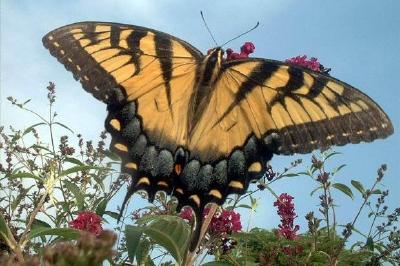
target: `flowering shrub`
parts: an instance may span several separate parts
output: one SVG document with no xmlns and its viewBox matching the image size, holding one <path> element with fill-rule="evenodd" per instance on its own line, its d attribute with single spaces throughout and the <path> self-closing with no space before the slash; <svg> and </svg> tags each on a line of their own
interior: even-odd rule
<svg viewBox="0 0 400 266">
<path fill-rule="evenodd" d="M 203 217 L 205 228 L 201 233 L 201 241 L 195 252 L 188 252 L 194 221 L 191 208 L 184 208 L 179 215 L 175 210 L 178 202 L 163 192 L 158 193 L 153 203 L 132 210 L 126 208 L 118 224 L 119 207 L 113 207 L 109 203 L 127 182 L 126 176 L 117 174 L 112 166 L 118 163 L 117 159 L 106 147 L 107 137 L 103 131 L 97 143 L 83 140 L 82 135 L 73 133 L 67 126 L 61 123 L 53 109 L 56 102 L 56 86 L 52 82 L 47 88 L 47 96 L 49 103 L 49 114 L 44 116 L 27 107 L 29 100 L 22 103 L 9 96 L 10 103 L 19 109 L 33 114 L 40 121 L 22 130 L 0 128 L 0 151 L 2 155 L 0 163 L 0 265 L 101 265 L 106 261 L 112 265 L 191 265 L 195 262 L 200 265 L 206 260 L 215 260 L 207 265 L 379 265 L 383 263 L 398 265 L 400 261 L 400 231 L 399 227 L 400 207 L 392 210 L 385 205 L 390 193 L 381 186 L 387 166 L 383 165 L 379 168 L 373 185 L 367 189 L 360 181 L 352 180 L 347 184 L 337 182 L 335 178 L 345 164 L 327 170 L 327 162 L 339 154 L 331 150 L 314 154 L 307 168 L 300 159 L 294 161 L 287 167 L 281 170 L 268 166 L 266 174 L 243 195 L 231 195 L 223 207 L 207 206 Z M 315 182 L 316 188 L 310 194 L 319 200 L 318 208 L 305 214 L 295 213 L 294 198 L 286 193 L 276 194 L 272 188 L 275 182 L 286 182 L 287 177 L 307 176 Z M 256 196 L 268 192 L 276 198 L 274 205 L 281 220 L 276 229 L 241 228 L 257 209 Z M 347 224 L 338 225 L 336 214 L 337 204 L 332 191 L 337 191 L 350 199 L 358 196 L 362 201 L 358 211 Z M 357 227 L 361 219 L 363 223 L 370 223 L 370 230 L 362 233 Z M 241 53 L 248 55 L 255 48 L 248 43 L 242 47 Z M 296 223 L 305 218 L 308 226 L 301 229 Z M 249 210 L 249 215 L 240 216 L 239 211 Z M 360 234 L 359 240 L 351 239 L 354 234 Z M 146 197 L 145 193 L 138 193 L 138 197 Z M 55 130 L 60 136 L 59 140 L 55 138 Z M 304 171 L 296 172 L 299 167 L 303 167 Z M 43 129 L 51 134 L 44 136 Z M 364 215 L 365 208 L 369 212 Z M 111 230 L 103 230 L 103 226 Z"/>
<path fill-rule="evenodd" d="M 278 225 L 279 229 L 279 233 L 287 239 L 292 240 L 296 239 L 296 234 L 299 229 L 300 229 L 299 225 L 294 225 L 294 219 L 297 217 L 295 211 L 294 204 L 292 201 L 294 198 L 286 193 L 282 193 L 278 198 L 274 205 L 278 207 L 278 211 L 277 212 L 278 214 L 281 218 L 281 223 L 282 224 Z"/>
</svg>

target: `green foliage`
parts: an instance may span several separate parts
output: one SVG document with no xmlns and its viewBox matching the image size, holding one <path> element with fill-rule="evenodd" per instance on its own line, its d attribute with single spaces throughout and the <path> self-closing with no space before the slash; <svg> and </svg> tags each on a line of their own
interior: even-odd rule
<svg viewBox="0 0 400 266">
<path fill-rule="evenodd" d="M 197 253 L 187 253 L 193 227 L 194 220 L 179 218 L 175 210 L 177 201 L 164 193 L 158 193 L 153 203 L 123 213 L 120 223 L 116 224 L 119 214 L 119 208 L 110 206 L 110 202 L 127 179 L 111 167 L 119 168 L 118 156 L 105 149 L 107 136 L 102 132 L 97 144 L 83 139 L 81 135 L 75 135 L 67 125 L 58 121 L 58 117 L 53 110 L 55 99 L 55 86 L 51 83 L 48 88 L 49 110 L 48 115 L 41 115 L 27 107 L 29 100 L 21 103 L 11 97 L 9 99 L 13 105 L 22 110 L 34 114 L 39 121 L 22 130 L 11 128 L 8 133 L 0 126 L 0 152 L 4 155 L 0 165 L 0 265 L 101 265 L 106 261 L 112 265 L 182 265 L 192 260 L 198 265 L 216 266 L 265 265 L 378 265 L 385 263 L 397 266 L 400 262 L 400 232 L 399 227 L 400 207 L 390 212 L 385 203 L 389 193 L 381 184 L 387 165 L 380 166 L 374 185 L 367 187 L 359 181 L 340 178 L 341 182 L 335 181 L 346 164 L 341 164 L 329 170 L 326 162 L 331 163 L 340 153 L 329 150 L 313 156 L 309 167 L 299 172 L 294 172 L 303 162 L 298 159 L 277 173 L 269 165 L 265 177 L 243 195 L 229 197 L 222 209 L 235 211 L 240 209 L 249 213 L 248 220 L 259 206 L 259 193 L 267 192 L 278 198 L 278 194 L 272 188 L 274 182 L 289 182 L 293 178 L 310 177 L 316 184 L 309 196 L 320 199 L 320 206 L 306 215 L 296 214 L 300 217 L 305 216 L 309 227 L 293 239 L 286 239 L 279 229 L 250 228 L 241 232 L 206 230 Z M 69 225 L 82 210 L 101 216 L 103 223 L 113 227 L 115 233 L 104 231 L 98 235 L 74 229 Z M 335 196 L 343 196 L 353 205 L 358 199 L 362 201 L 358 211 L 346 225 L 337 225 Z M 362 222 L 370 225 L 368 232 L 361 232 L 356 226 Z M 356 233 L 362 239 L 356 242 L 350 238 Z M 139 193 L 139 197 L 146 198 L 145 193 Z M 53 136 L 67 134 L 58 139 Z M 70 145 L 71 141 L 76 141 L 77 145 Z"/>
</svg>

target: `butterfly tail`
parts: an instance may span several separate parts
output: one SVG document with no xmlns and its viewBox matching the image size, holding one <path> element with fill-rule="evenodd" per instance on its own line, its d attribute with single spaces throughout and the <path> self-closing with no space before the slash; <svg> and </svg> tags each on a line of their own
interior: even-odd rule
<svg viewBox="0 0 400 266">
<path fill-rule="evenodd" d="M 201 241 L 200 237 L 201 231 L 203 224 L 204 218 L 202 210 L 201 212 L 195 212 L 196 220 L 195 224 L 194 229 L 191 236 L 189 250 L 190 252 L 194 252 L 200 243 L 199 242 Z"/>
</svg>

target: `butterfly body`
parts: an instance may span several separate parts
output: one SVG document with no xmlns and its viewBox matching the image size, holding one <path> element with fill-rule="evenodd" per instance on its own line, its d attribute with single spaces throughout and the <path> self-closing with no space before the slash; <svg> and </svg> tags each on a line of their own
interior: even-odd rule
<svg viewBox="0 0 400 266">
<path fill-rule="evenodd" d="M 308 153 L 315 149 L 322 149 L 332 146 L 384 138 L 393 133 L 393 127 L 388 117 L 374 101 L 357 89 L 330 76 L 291 64 L 267 59 L 253 58 L 224 61 L 222 48 L 216 47 L 207 56 L 188 43 L 173 36 L 155 30 L 137 26 L 102 22 L 82 22 L 59 28 L 47 34 L 43 39 L 43 43 L 50 51 L 82 84 L 85 89 L 107 105 L 109 113 L 105 125 L 112 136 L 111 148 L 122 158 L 121 171 L 133 177 L 125 202 L 134 191 L 146 190 L 151 201 L 157 192 L 162 190 L 172 194 L 178 199 L 178 210 L 185 205 L 191 206 L 199 217 L 208 202 L 222 204 L 230 193 L 245 193 L 251 180 L 260 178 L 273 154 Z"/>
</svg>

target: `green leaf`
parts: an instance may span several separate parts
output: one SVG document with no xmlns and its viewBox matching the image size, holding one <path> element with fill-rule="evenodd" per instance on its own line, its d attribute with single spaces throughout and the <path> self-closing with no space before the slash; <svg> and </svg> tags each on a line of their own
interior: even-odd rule
<svg viewBox="0 0 400 266">
<path fill-rule="evenodd" d="M 105 191 L 105 187 L 102 179 L 98 177 L 100 176 L 96 175 L 91 175 L 97 184 L 99 185 L 103 192 Z"/>
<path fill-rule="evenodd" d="M 119 213 L 114 212 L 110 211 L 106 211 L 103 213 L 115 219 L 116 220 L 118 220 L 119 214 Z"/>
<path fill-rule="evenodd" d="M 323 188 L 322 184 L 321 186 L 318 187 L 311 191 L 310 196 L 313 196 L 314 193 Z"/>
<path fill-rule="evenodd" d="M 107 150 L 104 151 L 104 155 L 109 158 L 115 161 L 121 161 L 120 157 L 114 153 L 107 149 Z"/>
<path fill-rule="evenodd" d="M 60 126 L 70 131 L 70 132 L 74 134 L 74 131 L 65 125 L 61 123 L 57 122 L 52 123 Z"/>
<path fill-rule="evenodd" d="M 332 176 L 336 175 L 340 170 L 346 166 L 346 164 L 343 164 L 333 170 L 331 174 L 332 174 Z"/>
<path fill-rule="evenodd" d="M 21 173 L 12 174 L 8 176 L 9 179 L 26 178 L 32 178 L 37 180 L 41 182 L 43 182 L 43 179 L 40 177 L 30 173 L 26 172 L 19 172 Z"/>
<path fill-rule="evenodd" d="M 213 262 L 208 262 L 204 264 L 201 265 L 203 266 L 234 266 L 236 265 L 227 262 L 219 261 L 211 261 Z"/>
<path fill-rule="evenodd" d="M 32 224 L 32 229 L 42 227 L 47 228 L 51 228 L 51 226 L 47 223 L 38 219 L 34 219 L 33 223 Z"/>
<path fill-rule="evenodd" d="M 59 236 L 69 240 L 77 239 L 78 238 L 80 234 L 79 230 L 77 230 L 70 228 L 54 228 L 38 227 L 38 228 L 31 230 L 31 231 L 28 235 L 28 240 L 30 240 L 36 237 L 46 236 L 48 235 Z"/>
<path fill-rule="evenodd" d="M 150 240 L 143 238 L 137 248 L 136 253 L 136 259 L 137 265 L 141 265 L 140 266 L 144 265 L 148 265 L 148 261 L 151 261 L 149 254 L 151 246 Z"/>
<path fill-rule="evenodd" d="M 280 177 L 295 177 L 300 175 L 297 173 L 287 173 L 289 174 L 284 174 Z"/>
<path fill-rule="evenodd" d="M 125 231 L 126 244 L 127 246 L 128 256 L 130 260 L 132 263 L 136 255 L 139 245 L 141 237 L 143 233 L 143 228 L 135 226 L 127 225 L 126 224 Z"/>
<path fill-rule="evenodd" d="M 85 164 L 83 163 L 79 160 L 75 158 L 70 157 L 66 157 L 64 160 L 64 161 L 69 162 L 73 164 L 79 165 L 82 166 Z"/>
<path fill-rule="evenodd" d="M 102 217 L 104 215 L 105 211 L 106 208 L 108 203 L 108 199 L 104 198 L 105 199 L 101 200 L 99 204 L 97 205 L 96 210 L 96 214 Z"/>
<path fill-rule="evenodd" d="M 374 190 L 369 193 L 374 194 L 382 194 L 381 190 L 377 189 Z"/>
<path fill-rule="evenodd" d="M 353 195 L 352 191 L 347 185 L 340 183 L 335 183 L 333 184 L 332 185 L 332 186 L 342 192 L 348 196 L 352 199 L 354 198 Z"/>
<path fill-rule="evenodd" d="M 22 132 L 22 136 L 23 136 L 29 133 L 30 132 L 36 127 L 40 125 L 46 125 L 46 123 L 42 122 L 40 123 L 38 123 L 31 126 L 24 130 L 23 134 Z"/>
<path fill-rule="evenodd" d="M 75 166 L 63 171 L 63 172 L 60 173 L 59 177 L 65 176 L 70 174 L 82 171 L 93 170 L 91 169 L 102 170 L 109 170 L 109 168 L 93 166 L 83 165 L 79 166 Z"/>
<path fill-rule="evenodd" d="M 66 187 L 75 197 L 76 203 L 79 210 L 83 210 L 84 208 L 84 196 L 83 194 L 77 185 L 67 180 L 65 180 L 64 183 Z"/>
<path fill-rule="evenodd" d="M 324 158 L 324 162 L 331 157 L 336 155 L 343 154 L 339 152 L 333 152 L 329 154 Z"/>
<path fill-rule="evenodd" d="M 5 240 L 6 243 L 10 242 L 9 241 L 9 237 L 11 234 L 11 232 L 1 212 L 0 213 L 0 238 Z"/>
<path fill-rule="evenodd" d="M 351 184 L 364 196 L 365 194 L 365 190 L 361 182 L 360 182 L 356 180 L 351 180 Z"/>
<path fill-rule="evenodd" d="M 177 217 L 178 216 L 170 215 L 162 215 L 152 216 L 148 215 L 150 216 L 143 216 L 140 218 L 136 220 L 136 222 L 138 225 L 142 225 L 159 220 L 170 219 L 176 219 Z"/>
<path fill-rule="evenodd" d="M 185 255 L 189 241 L 190 231 L 188 224 L 178 217 L 173 217 L 175 218 L 159 219 L 144 227 L 144 233 L 148 236 L 155 242 L 166 249 L 176 261 L 180 265 Z"/>
<path fill-rule="evenodd" d="M 241 204 L 235 207 L 237 208 L 241 208 L 252 209 L 252 207 L 246 204 Z"/>
<path fill-rule="evenodd" d="M 370 251 L 374 251 L 374 242 L 372 237 L 370 237 L 372 236 L 368 237 L 366 242 L 366 246 Z"/>
<path fill-rule="evenodd" d="M 52 153 L 52 152 L 49 148 L 39 145 L 35 144 L 30 147 L 41 150 L 45 150 L 50 153 Z"/>
<path fill-rule="evenodd" d="M 18 194 L 16 198 L 12 201 L 11 206 L 12 211 L 14 211 L 20 203 L 22 199 L 26 196 L 26 192 L 24 192 L 19 194 Z"/>
</svg>

